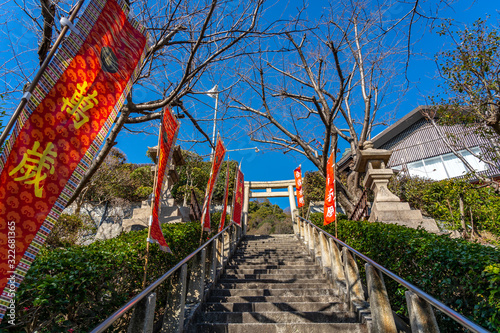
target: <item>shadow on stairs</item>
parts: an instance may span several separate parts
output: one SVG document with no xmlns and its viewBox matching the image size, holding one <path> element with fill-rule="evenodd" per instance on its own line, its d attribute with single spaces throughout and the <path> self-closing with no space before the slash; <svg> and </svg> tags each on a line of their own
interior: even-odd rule
<svg viewBox="0 0 500 333">
<path fill-rule="evenodd" d="M 247 235 L 242 240 L 214 289 L 198 314 L 187 329 L 188 332 L 242 332 L 277 333 L 300 332 L 315 333 L 336 331 L 341 332 L 369 332 L 370 320 L 366 309 L 352 311 L 348 303 L 337 294 L 330 281 L 317 263 L 315 263 L 303 244 L 293 235 Z"/>
</svg>

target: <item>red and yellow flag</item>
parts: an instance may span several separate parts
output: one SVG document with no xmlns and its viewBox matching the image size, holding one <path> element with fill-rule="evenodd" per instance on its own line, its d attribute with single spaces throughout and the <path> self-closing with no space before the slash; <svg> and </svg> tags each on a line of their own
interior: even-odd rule
<svg viewBox="0 0 500 333">
<path fill-rule="evenodd" d="M 327 225 L 335 221 L 336 215 L 336 203 L 335 182 L 334 165 L 333 158 L 334 154 L 331 154 L 328 161 L 327 166 L 327 171 L 326 184 L 324 206 L 324 225 Z"/>
<path fill-rule="evenodd" d="M 244 198 L 244 176 L 240 169 L 238 167 L 235 188 L 235 193 L 233 201 L 233 206 L 232 221 L 237 224 L 241 226 L 241 220 Z"/>
<path fill-rule="evenodd" d="M 298 206 L 300 208 L 304 206 L 304 198 L 302 186 L 301 166 L 300 165 L 294 170 L 294 174 L 296 186 L 296 191 Z"/>
<path fill-rule="evenodd" d="M 179 128 L 179 123 L 173 115 L 170 109 L 166 107 L 163 112 L 163 118 L 160 130 L 159 151 L 157 170 L 157 177 L 154 197 L 154 201 L 151 226 L 150 227 L 150 235 L 149 242 L 160 244 L 160 249 L 167 252 L 171 252 L 166 242 L 160 226 L 158 215 L 161 209 L 161 197 L 164 192 L 163 186 L 165 181 L 168 170 L 167 166 L 170 159 L 177 136 Z"/>
<path fill-rule="evenodd" d="M 146 52 L 146 42 L 145 29 L 138 22 L 129 20 L 126 2 L 122 0 L 93 0 L 77 22 L 74 31 L 68 36 L 41 78 L 21 115 L 0 159 L 0 290 L 4 292 L 0 297 L 0 321 L 15 293 L 47 237 L 102 144 L 128 93 L 137 74 Z"/>
<path fill-rule="evenodd" d="M 221 219 L 219 227 L 219 232 L 223 230 L 225 222 L 227 209 L 227 205 L 229 189 L 229 177 L 230 173 L 229 170 L 230 170 L 229 166 L 229 161 L 227 161 L 226 170 L 226 180 L 224 196 L 223 205 L 223 209 L 221 217 Z"/>
<path fill-rule="evenodd" d="M 222 142 L 218 136 L 215 154 L 213 160 L 211 172 L 208 184 L 207 185 L 206 193 L 204 203 L 201 222 L 204 231 L 210 231 L 211 224 L 210 219 L 210 205 L 212 197 L 213 192 L 224 157 L 226 150 Z"/>
</svg>

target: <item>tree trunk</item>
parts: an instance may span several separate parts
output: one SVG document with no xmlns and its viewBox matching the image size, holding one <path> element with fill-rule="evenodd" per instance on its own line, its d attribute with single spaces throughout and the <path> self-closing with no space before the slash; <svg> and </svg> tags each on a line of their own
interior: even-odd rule
<svg viewBox="0 0 500 333">
<path fill-rule="evenodd" d="M 459 197 L 459 203 L 460 217 L 461 225 L 463 229 L 463 231 L 462 235 L 464 239 L 466 239 L 468 238 L 467 227 L 465 220 L 464 206 L 463 197 L 461 194 Z"/>
</svg>

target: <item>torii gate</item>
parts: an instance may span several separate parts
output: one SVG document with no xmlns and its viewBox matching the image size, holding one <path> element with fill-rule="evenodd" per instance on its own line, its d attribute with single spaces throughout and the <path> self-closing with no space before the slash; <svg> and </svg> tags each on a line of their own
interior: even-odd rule
<svg viewBox="0 0 500 333">
<path fill-rule="evenodd" d="M 279 181 L 245 181 L 244 203 L 243 208 L 243 218 L 244 232 L 246 235 L 246 228 L 248 220 L 248 213 L 249 199 L 252 198 L 287 197 L 289 198 L 291 212 L 294 229 L 295 231 L 295 218 L 297 211 L 295 200 L 295 193 L 294 188 L 295 184 L 295 180 L 283 180 Z M 265 189 L 265 192 L 251 192 L 251 190 L 255 190 L 257 189 Z M 287 189 L 287 191 L 271 191 L 274 189 Z"/>
</svg>

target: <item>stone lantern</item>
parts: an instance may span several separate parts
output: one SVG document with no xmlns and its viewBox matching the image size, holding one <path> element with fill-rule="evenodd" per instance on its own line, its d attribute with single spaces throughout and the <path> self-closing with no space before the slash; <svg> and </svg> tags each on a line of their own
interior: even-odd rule
<svg viewBox="0 0 500 333">
<path fill-rule="evenodd" d="M 354 170 L 361 173 L 365 171 L 365 176 L 363 186 L 374 191 L 374 200 L 371 209 L 371 213 L 368 221 L 373 222 L 378 221 L 388 223 L 392 223 L 414 228 L 421 226 L 427 230 L 433 232 L 438 232 L 439 230 L 434 220 L 428 219 L 424 220 L 420 210 L 412 210 L 407 202 L 401 202 L 400 198 L 391 192 L 387 187 L 389 180 L 393 174 L 393 170 L 386 167 L 392 153 L 390 150 L 378 149 L 373 149 L 373 145 L 371 141 L 366 141 L 363 146 L 363 149 L 358 152 L 359 156 L 356 164 Z"/>
</svg>

